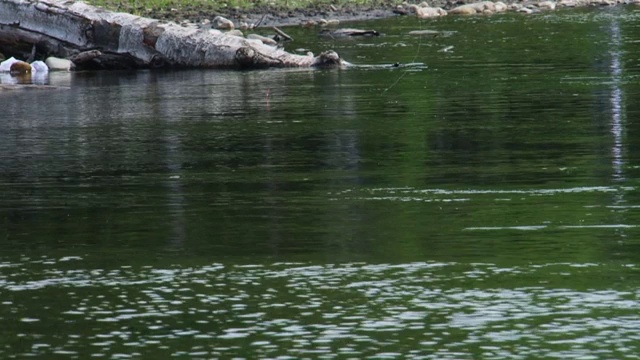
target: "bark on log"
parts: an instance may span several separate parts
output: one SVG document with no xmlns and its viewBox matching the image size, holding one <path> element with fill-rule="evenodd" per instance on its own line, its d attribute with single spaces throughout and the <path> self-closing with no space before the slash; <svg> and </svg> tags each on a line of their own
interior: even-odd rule
<svg viewBox="0 0 640 360">
<path fill-rule="evenodd" d="M 0 52 L 23 59 L 28 57 L 35 45 L 37 59 L 49 56 L 83 59 L 80 68 L 146 68 L 169 67 L 236 68 L 293 67 L 331 66 L 336 67 L 350 65 L 332 51 L 327 51 L 315 57 L 292 54 L 264 44 L 260 41 L 226 34 L 218 30 L 188 28 L 172 23 L 161 23 L 156 20 L 123 13 L 112 12 L 83 3 L 63 0 L 0 0 Z"/>
</svg>

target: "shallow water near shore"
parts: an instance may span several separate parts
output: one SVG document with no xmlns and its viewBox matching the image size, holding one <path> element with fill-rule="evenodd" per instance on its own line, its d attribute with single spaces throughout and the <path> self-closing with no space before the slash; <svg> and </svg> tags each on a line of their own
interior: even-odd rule
<svg viewBox="0 0 640 360">
<path fill-rule="evenodd" d="M 59 89 L 0 93 L 0 358 L 141 358 L 504 359 L 547 358 L 570 359 L 633 358 L 640 352 L 640 267 L 640 215 L 638 139 L 640 80 L 640 9 L 629 7 L 556 11 L 527 17 L 516 13 L 489 17 L 447 17 L 428 22 L 404 17 L 346 25 L 384 32 L 382 37 L 358 39 L 319 37 L 310 29 L 286 28 L 296 41 L 288 46 L 317 52 L 331 48 L 361 67 L 345 70 L 167 71 L 53 73 L 39 81 Z M 437 37 L 408 35 L 413 30 L 438 30 Z"/>
</svg>

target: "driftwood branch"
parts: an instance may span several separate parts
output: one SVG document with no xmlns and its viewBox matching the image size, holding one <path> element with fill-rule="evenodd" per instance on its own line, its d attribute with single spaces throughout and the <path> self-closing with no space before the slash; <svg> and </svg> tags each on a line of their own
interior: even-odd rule
<svg viewBox="0 0 640 360">
<path fill-rule="evenodd" d="M 229 35 L 218 30 L 189 28 L 172 23 L 162 23 L 158 21 L 129 14 L 112 12 L 82 3 L 59 0 L 0 0 L 0 53 L 27 59 L 35 48 L 35 58 L 44 58 L 50 56 L 74 59 L 81 67 L 108 68 L 200 67 L 207 68 L 249 68 L 282 67 L 339 66 L 348 65 L 335 52 L 329 51 L 315 57 L 292 54 L 272 46 L 266 45 L 258 40 Z"/>
<path fill-rule="evenodd" d="M 288 41 L 293 41 L 293 38 L 287 34 L 277 27 L 275 26 L 273 26 L 273 30 L 280 36 L 285 40 Z"/>
</svg>

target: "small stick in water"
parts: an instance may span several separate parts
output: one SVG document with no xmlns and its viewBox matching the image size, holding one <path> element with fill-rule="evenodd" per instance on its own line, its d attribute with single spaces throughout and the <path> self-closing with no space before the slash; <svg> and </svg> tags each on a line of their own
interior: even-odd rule
<svg viewBox="0 0 640 360">
<path fill-rule="evenodd" d="M 293 38 L 275 26 L 273 26 L 274 31 L 279 35 L 282 36 L 285 40 L 289 41 L 293 41 Z"/>
</svg>

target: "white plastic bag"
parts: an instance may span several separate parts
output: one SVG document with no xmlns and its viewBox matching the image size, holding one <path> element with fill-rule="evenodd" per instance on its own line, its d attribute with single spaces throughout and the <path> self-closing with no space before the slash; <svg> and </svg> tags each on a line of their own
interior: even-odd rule
<svg viewBox="0 0 640 360">
<path fill-rule="evenodd" d="M 12 57 L 11 58 L 4 60 L 6 61 L 0 62 L 0 72 L 10 72 L 11 66 L 13 64 L 20 61 Z"/>
<path fill-rule="evenodd" d="M 42 61 L 38 60 L 31 63 L 32 68 L 32 72 L 41 73 L 47 73 L 49 70 L 48 66 Z"/>
</svg>

